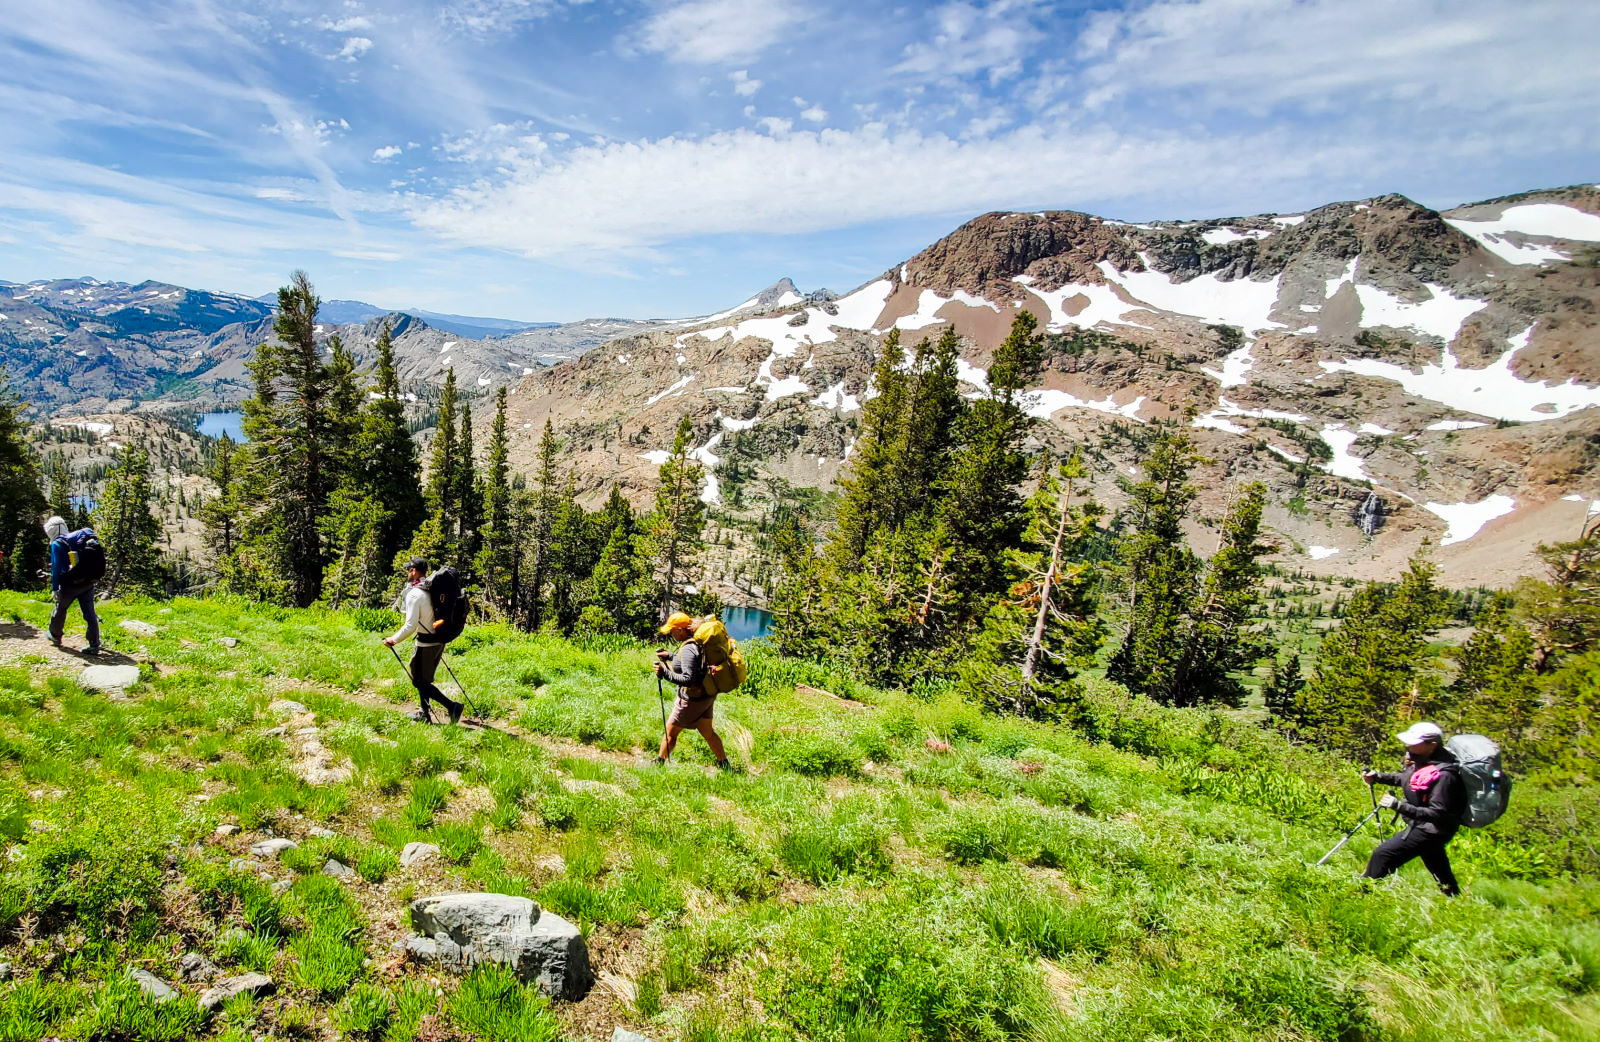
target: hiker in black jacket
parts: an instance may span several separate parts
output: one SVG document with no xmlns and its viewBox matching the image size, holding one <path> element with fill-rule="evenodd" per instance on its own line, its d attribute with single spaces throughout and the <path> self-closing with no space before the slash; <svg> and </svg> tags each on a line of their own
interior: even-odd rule
<svg viewBox="0 0 1600 1042">
<path fill-rule="evenodd" d="M 1413 859 L 1420 858 L 1447 897 L 1461 893 L 1445 848 L 1458 830 L 1467 808 L 1467 796 L 1456 757 L 1443 747 L 1443 733 L 1435 723 L 1418 722 L 1396 737 L 1407 749 L 1406 767 L 1400 772 L 1363 772 L 1366 783 L 1401 787 L 1402 798 L 1386 793 L 1379 801 L 1379 807 L 1394 809 L 1407 823 L 1407 828 L 1382 842 L 1373 852 L 1363 876 L 1374 879 L 1386 877 Z"/>
</svg>

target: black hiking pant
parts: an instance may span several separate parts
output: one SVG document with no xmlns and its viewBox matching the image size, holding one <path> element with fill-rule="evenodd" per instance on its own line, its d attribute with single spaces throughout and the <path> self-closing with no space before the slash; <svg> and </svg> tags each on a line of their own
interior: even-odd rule
<svg viewBox="0 0 1600 1042">
<path fill-rule="evenodd" d="M 1373 852 L 1364 874 L 1366 878 L 1377 879 L 1391 875 L 1406 863 L 1419 858 L 1437 882 L 1442 892 L 1449 896 L 1458 896 L 1460 890 L 1447 853 L 1447 844 L 1454 834 L 1444 835 L 1423 832 L 1415 827 L 1410 827 L 1384 840 Z"/>
<path fill-rule="evenodd" d="M 72 604 L 78 604 L 86 623 L 86 637 L 88 650 L 97 651 L 100 645 L 100 627 L 95 605 L 95 586 L 92 582 L 88 586 L 70 587 L 63 586 L 56 593 L 48 627 L 48 634 L 58 644 L 63 638 L 67 613 Z"/>
<path fill-rule="evenodd" d="M 445 648 L 444 644 L 424 643 L 419 641 L 415 645 L 409 668 L 414 686 L 419 693 L 423 718 L 430 718 L 429 707 L 430 699 L 436 701 L 448 711 L 460 705 L 443 695 L 434 682 Z"/>
</svg>

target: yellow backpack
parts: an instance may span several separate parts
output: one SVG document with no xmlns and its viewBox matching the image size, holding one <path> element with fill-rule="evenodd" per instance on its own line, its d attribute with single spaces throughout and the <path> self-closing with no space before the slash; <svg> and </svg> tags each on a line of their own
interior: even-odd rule
<svg viewBox="0 0 1600 1042">
<path fill-rule="evenodd" d="M 721 694 L 737 689 L 748 677 L 748 667 L 745 659 L 720 619 L 714 616 L 707 619 L 695 630 L 691 639 L 700 646 L 707 671 L 703 684 L 707 694 Z"/>
</svg>

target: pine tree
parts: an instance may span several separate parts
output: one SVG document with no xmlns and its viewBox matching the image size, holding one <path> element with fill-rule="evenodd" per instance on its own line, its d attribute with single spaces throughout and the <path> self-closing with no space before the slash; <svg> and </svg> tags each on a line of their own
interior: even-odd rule
<svg viewBox="0 0 1600 1042">
<path fill-rule="evenodd" d="M 235 551 L 239 535 L 242 485 L 237 470 L 244 453 L 225 431 L 218 441 L 209 475 L 217 489 L 217 494 L 201 506 L 199 515 L 206 528 L 205 542 L 208 550 L 219 568 L 224 567 Z"/>
<path fill-rule="evenodd" d="M 1532 665 L 1536 649 L 1535 638 L 1516 616 L 1516 604 L 1511 596 L 1499 592 L 1490 597 L 1478 614 L 1474 631 L 1463 644 L 1450 650 L 1458 670 L 1444 697 L 1446 718 L 1468 730 L 1492 736 L 1514 755 L 1521 751 L 1543 703 L 1538 675 Z"/>
<path fill-rule="evenodd" d="M 848 469 L 839 482 L 842 494 L 827 555 L 834 569 L 849 572 L 858 568 L 871 538 L 883 524 L 885 492 L 897 428 L 906 397 L 907 376 L 901 367 L 905 357 L 900 345 L 900 329 L 892 329 L 885 338 L 877 360 L 870 386 L 874 394 L 865 401 L 855 446 Z"/>
<path fill-rule="evenodd" d="M 506 392 L 503 386 L 497 392 L 484 485 L 484 522 L 481 548 L 474 568 L 483 589 L 483 599 L 494 612 L 502 617 L 515 619 L 518 614 L 519 559 L 522 552 L 513 521 L 514 501 L 510 484 Z"/>
<path fill-rule="evenodd" d="M 47 509 L 53 514 L 61 517 L 70 523 L 75 516 L 76 511 L 72 500 L 70 471 L 63 456 L 59 451 L 50 455 L 46 468 L 49 490 L 49 501 Z"/>
<path fill-rule="evenodd" d="M 20 414 L 24 405 L 11 389 L 4 369 L 0 366 L 0 547 L 10 550 L 0 570 L 8 586 L 13 589 L 36 590 L 41 584 L 38 574 L 46 545 L 40 525 L 40 515 L 48 505 L 41 485 L 38 463 L 24 437 Z"/>
<path fill-rule="evenodd" d="M 391 570 L 389 557 L 383 553 L 382 539 L 387 519 L 386 511 L 379 498 L 366 493 L 353 483 L 345 483 L 335 493 L 323 522 L 323 539 L 331 557 L 323 581 L 323 598 L 333 609 L 349 604 L 371 606 L 383 597 Z"/>
<path fill-rule="evenodd" d="M 108 474 L 99 505 L 94 514 L 94 528 L 106 551 L 106 571 L 101 586 L 110 595 L 159 592 L 162 581 L 161 556 L 156 544 L 161 534 L 161 523 L 149 509 L 155 497 L 150 478 L 148 454 L 142 449 L 130 447 L 121 451 Z"/>
<path fill-rule="evenodd" d="M 611 534 L 593 571 L 590 583 L 590 599 L 579 615 L 576 625 L 578 631 L 586 633 L 617 633 L 642 635 L 648 631 L 654 619 L 655 601 L 654 585 L 650 580 L 646 562 L 639 553 L 635 541 L 620 525 Z"/>
<path fill-rule="evenodd" d="M 1370 758 L 1401 721 L 1418 719 L 1420 707 L 1432 703 L 1437 677 L 1429 667 L 1427 641 L 1446 619 L 1446 598 L 1435 583 L 1436 567 L 1420 556 L 1413 559 L 1397 586 L 1370 583 L 1351 598 L 1342 625 L 1324 638 L 1316 669 L 1297 700 L 1297 714 L 1304 723 L 1301 731 L 1326 746 L 1358 760 Z"/>
<path fill-rule="evenodd" d="M 459 534 L 461 478 L 459 471 L 461 465 L 456 424 L 457 390 L 455 371 L 452 367 L 447 373 L 438 408 L 438 417 L 429 449 L 428 477 L 425 496 L 427 516 L 438 520 L 445 537 L 452 545 Z"/>
<path fill-rule="evenodd" d="M 387 517 L 381 533 L 380 554 L 388 561 L 407 544 L 425 516 L 416 446 L 407 426 L 394 359 L 389 323 L 383 323 L 376 344 L 377 359 L 373 375 L 374 385 L 362 408 L 360 430 L 357 436 L 356 468 L 362 489 L 379 500 Z"/>
<path fill-rule="evenodd" d="M 1099 574 L 1090 552 L 1101 510 L 1097 503 L 1076 501 L 1075 486 L 1087 471 L 1077 454 L 1047 477 L 1028 503 L 1029 522 L 1020 546 L 1006 553 L 1014 582 L 1008 596 L 998 599 L 989 611 L 972 656 L 962 666 L 962 689 L 992 710 L 1035 718 L 1071 721 L 1077 717 L 1082 694 L 1074 681 L 1079 672 L 1090 664 L 1105 635 L 1098 609 Z"/>
<path fill-rule="evenodd" d="M 545 624 L 547 600 L 547 587 L 553 579 L 554 567 L 551 548 L 562 503 L 557 469 L 559 448 L 551 422 L 547 418 L 538 447 L 538 466 L 532 491 L 526 555 L 529 563 L 526 599 L 526 614 L 529 628 L 537 630 Z"/>
<path fill-rule="evenodd" d="M 1580 655 L 1600 648 L 1600 516 L 1590 516 L 1578 540 L 1538 546 L 1538 554 L 1545 566 L 1547 578 L 1543 580 L 1524 580 L 1517 589 L 1517 599 L 1536 644 L 1531 664 L 1537 673 L 1553 672 L 1566 657 Z"/>
<path fill-rule="evenodd" d="M 244 429 L 249 441 L 249 500 L 252 505 L 232 570 L 233 582 L 258 595 L 285 599 L 301 607 L 319 598 L 325 557 L 321 534 L 330 498 L 341 479 L 340 464 L 346 446 L 340 442 L 343 421 L 332 417 L 335 377 L 321 357 L 316 336 L 316 319 L 320 302 L 304 272 L 296 271 L 289 286 L 279 289 L 275 342 L 261 344 L 251 365 L 255 393 L 244 405 Z"/>
<path fill-rule="evenodd" d="M 1274 660 L 1268 677 L 1261 690 L 1264 706 L 1275 722 L 1290 732 L 1294 732 L 1302 722 L 1299 712 L 1299 695 L 1305 683 L 1302 673 L 1300 655 L 1295 653 L 1282 663 Z"/>
<path fill-rule="evenodd" d="M 1261 578 L 1259 558 L 1274 547 L 1260 540 L 1261 519 L 1266 497 L 1265 485 L 1254 483 L 1246 487 L 1223 522 L 1221 545 L 1207 565 L 1204 580 L 1182 628 L 1180 653 L 1172 671 L 1171 688 L 1154 694 L 1158 701 L 1179 706 L 1219 703 L 1236 707 L 1242 703 L 1246 690 L 1232 674 L 1252 668 L 1265 652 L 1259 638 L 1247 631 L 1252 610 L 1259 601 Z"/>
<path fill-rule="evenodd" d="M 1181 524 L 1198 491 L 1188 480 L 1191 467 L 1200 460 L 1187 431 L 1173 423 L 1160 423 L 1144 464 L 1145 480 L 1121 483 L 1130 500 L 1127 512 L 1130 528 L 1117 544 L 1117 568 L 1124 598 L 1124 633 L 1119 648 L 1108 665 L 1107 676 L 1135 691 L 1157 698 L 1171 695 L 1182 655 L 1186 616 L 1198 589 L 1200 563 L 1184 540 Z"/>
<path fill-rule="evenodd" d="M 680 421 L 670 455 L 660 466 L 655 508 L 647 523 L 652 547 L 652 555 L 660 587 L 660 605 L 663 615 L 675 610 L 689 571 L 693 568 L 702 545 L 705 505 L 699 497 L 703 468 L 689 456 L 688 442 L 691 423 L 686 416 Z"/>
<path fill-rule="evenodd" d="M 577 502 L 574 478 L 569 474 L 556 506 L 546 553 L 548 561 L 548 592 L 540 626 L 553 626 L 563 632 L 571 632 L 576 626 L 601 553 L 616 532 L 621 531 L 631 545 L 638 535 L 631 509 L 614 485 L 606 505 L 593 522 Z"/>
<path fill-rule="evenodd" d="M 484 492 L 478 473 L 474 452 L 472 411 L 469 400 L 462 400 L 461 415 L 457 430 L 457 462 L 454 472 L 456 486 L 453 496 L 458 508 L 456 523 L 458 555 L 465 565 L 475 558 L 481 540 L 481 529 L 484 522 Z"/>
</svg>

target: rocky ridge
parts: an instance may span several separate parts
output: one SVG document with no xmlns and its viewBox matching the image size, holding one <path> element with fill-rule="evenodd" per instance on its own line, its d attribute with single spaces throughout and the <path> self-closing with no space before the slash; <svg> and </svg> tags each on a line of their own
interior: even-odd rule
<svg viewBox="0 0 1600 1042">
<path fill-rule="evenodd" d="M 1600 489 L 1600 250 L 1600 191 L 1576 186 L 1433 211 L 1399 195 L 1333 204 L 1300 214 L 1132 224 L 1066 211 L 984 214 L 842 299 L 775 303 L 762 314 L 715 316 L 702 325 L 620 337 L 574 361 L 530 374 L 513 389 L 514 459 L 528 460 L 547 417 L 567 441 L 589 499 L 598 500 L 613 481 L 642 502 L 680 415 L 694 421 L 695 455 L 708 467 L 703 499 L 721 500 L 719 473 L 731 448 L 796 484 L 828 487 L 848 455 L 875 351 L 890 327 L 911 345 L 951 325 L 965 338 L 961 372 L 969 394 L 985 394 L 987 359 L 1019 310 L 1030 310 L 1053 339 L 1048 368 L 1030 395 L 1038 452 L 1094 447 L 1097 495 L 1115 505 L 1144 428 L 1158 418 L 1190 423 L 1212 462 L 1201 477 L 1203 514 L 1217 516 L 1239 483 L 1261 479 L 1274 491 L 1268 517 L 1288 562 L 1331 573 L 1390 575 L 1427 539 L 1450 582 L 1502 582 L 1531 571 L 1535 543 L 1572 537 Z M 1355 521 L 1373 495 L 1384 523 L 1369 536 Z"/>
</svg>

